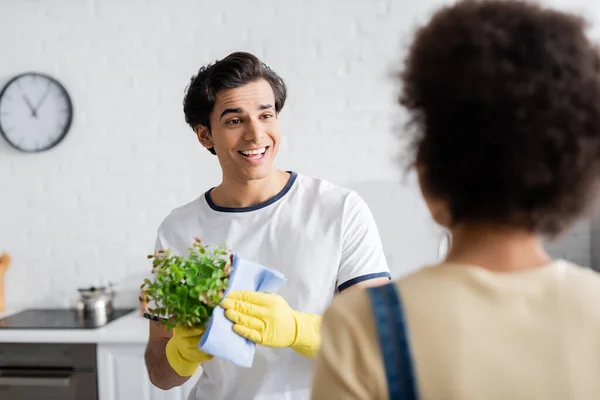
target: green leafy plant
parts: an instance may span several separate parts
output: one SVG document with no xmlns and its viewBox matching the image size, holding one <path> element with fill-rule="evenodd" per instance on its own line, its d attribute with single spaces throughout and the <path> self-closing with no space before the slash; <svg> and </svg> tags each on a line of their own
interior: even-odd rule
<svg viewBox="0 0 600 400">
<path fill-rule="evenodd" d="M 208 322 L 214 308 L 222 301 L 232 268 L 233 256 L 223 244 L 212 249 L 202 244 L 200 238 L 195 238 L 187 257 L 171 255 L 170 249 L 162 250 L 147 256 L 153 260 L 152 279 L 145 279 L 141 286 L 142 294 L 139 299 L 140 303 L 152 302 L 156 307 L 147 309 L 148 313 L 164 324 L 169 331 L 179 324 L 189 328 L 203 326 Z"/>
</svg>

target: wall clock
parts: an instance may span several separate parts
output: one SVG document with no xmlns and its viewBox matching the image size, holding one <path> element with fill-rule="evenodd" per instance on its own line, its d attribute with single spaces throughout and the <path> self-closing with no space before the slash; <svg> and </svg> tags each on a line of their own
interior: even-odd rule
<svg viewBox="0 0 600 400">
<path fill-rule="evenodd" d="M 31 153 L 44 151 L 53 148 L 63 140 L 68 132 L 71 125 L 73 114 L 72 102 L 68 93 L 61 83 L 46 74 L 34 72 L 26 72 L 11 79 L 4 87 L 0 93 L 0 133 L 12 147 L 18 150 Z"/>
</svg>

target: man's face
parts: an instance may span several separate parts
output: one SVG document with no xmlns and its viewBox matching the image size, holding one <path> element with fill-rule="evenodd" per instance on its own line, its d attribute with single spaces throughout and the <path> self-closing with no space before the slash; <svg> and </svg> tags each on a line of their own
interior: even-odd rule
<svg viewBox="0 0 600 400">
<path fill-rule="evenodd" d="M 217 96 L 215 105 L 210 117 L 211 129 L 210 135 L 204 127 L 195 129 L 200 141 L 206 147 L 214 147 L 225 176 L 238 180 L 246 181 L 265 178 L 272 171 L 273 161 L 279 146 L 279 135 L 278 116 L 275 110 L 275 102 L 273 90 L 267 80 L 259 80 L 234 89 L 227 89 L 221 92 Z"/>
</svg>

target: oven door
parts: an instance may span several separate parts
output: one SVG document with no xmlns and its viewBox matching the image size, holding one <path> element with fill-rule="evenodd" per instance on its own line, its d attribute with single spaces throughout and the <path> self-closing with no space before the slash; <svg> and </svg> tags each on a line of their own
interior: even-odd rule
<svg viewBox="0 0 600 400">
<path fill-rule="evenodd" d="M 97 400 L 96 355 L 96 345 L 87 343 L 0 343 L 0 399 L 21 400 Z"/>
<path fill-rule="evenodd" d="M 0 368 L 0 399 L 23 400 L 75 400 L 84 399 L 97 400 L 96 376 L 94 372 L 82 372 L 65 369 L 43 369 L 21 368 Z"/>
</svg>

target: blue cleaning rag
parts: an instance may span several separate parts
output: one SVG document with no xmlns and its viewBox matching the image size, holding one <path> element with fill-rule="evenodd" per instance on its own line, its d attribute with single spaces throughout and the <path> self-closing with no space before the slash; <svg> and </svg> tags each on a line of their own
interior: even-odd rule
<svg viewBox="0 0 600 400">
<path fill-rule="evenodd" d="M 243 367 L 251 367 L 254 357 L 256 344 L 249 340 L 239 335 L 232 330 L 233 323 L 225 317 L 224 309 L 220 307 L 214 307 L 213 313 L 205 331 L 200 340 L 198 348 L 204 352 Z M 281 272 L 272 269 L 242 258 L 236 253 L 234 257 L 228 287 L 225 292 L 225 297 L 230 290 L 256 291 L 267 293 L 275 293 L 288 281 Z"/>
</svg>

